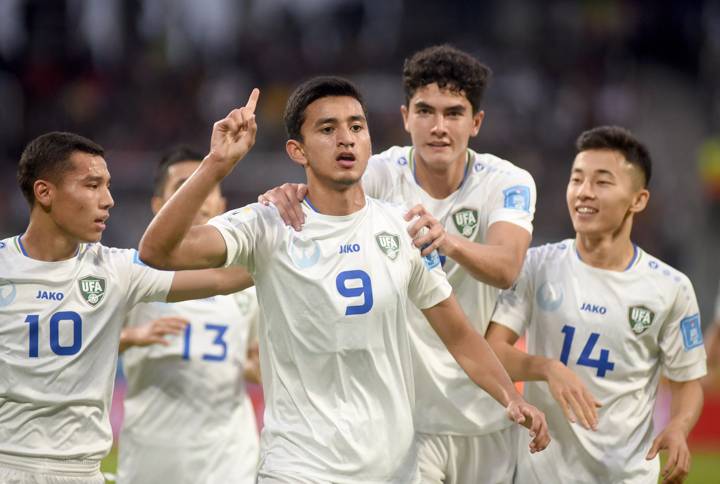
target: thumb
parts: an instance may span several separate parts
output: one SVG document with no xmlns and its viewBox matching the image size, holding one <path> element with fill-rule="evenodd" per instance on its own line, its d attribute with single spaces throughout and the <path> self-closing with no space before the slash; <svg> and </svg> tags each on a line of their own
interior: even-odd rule
<svg viewBox="0 0 720 484">
<path fill-rule="evenodd" d="M 652 459 L 656 456 L 659 451 L 661 447 L 661 443 L 660 436 L 658 436 L 658 437 L 654 439 L 653 443 L 646 457 L 646 460 L 650 460 Z"/>
<path fill-rule="evenodd" d="M 307 193 L 307 185 L 301 183 L 298 187 L 297 192 L 297 196 L 298 200 L 302 201 L 305 197 Z"/>
</svg>

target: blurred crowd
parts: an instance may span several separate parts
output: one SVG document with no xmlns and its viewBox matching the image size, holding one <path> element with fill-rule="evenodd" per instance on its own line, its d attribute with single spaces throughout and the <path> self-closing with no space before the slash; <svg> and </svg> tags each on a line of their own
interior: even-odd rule
<svg viewBox="0 0 720 484">
<path fill-rule="evenodd" d="M 135 246 L 150 217 L 149 200 L 153 169 L 162 151 L 181 142 L 202 150 L 207 146 L 212 123 L 245 100 L 252 86 L 261 87 L 258 142 L 255 149 L 224 187 L 232 207 L 254 201 L 259 193 L 280 182 L 302 179 L 302 172 L 285 157 L 282 112 L 287 96 L 300 81 L 317 74 L 342 74 L 357 82 L 366 94 L 375 151 L 410 142 L 398 112 L 403 100 L 400 77 L 403 59 L 417 49 L 446 41 L 475 55 L 495 71 L 484 102 L 485 123 L 472 147 L 510 160 L 534 174 L 539 192 L 533 245 L 572 235 L 563 198 L 576 135 L 597 124 L 618 124 L 629 128 L 648 144 L 655 162 L 650 209 L 640 217 L 635 240 L 648 251 L 686 272 L 695 284 L 706 324 L 710 319 L 720 274 L 720 104 L 720 1 L 562 1 L 304 0 L 1 0 L 0 5 L 0 237 L 23 231 L 28 211 L 14 180 L 15 165 L 25 144 L 36 135 L 53 130 L 75 131 L 106 147 L 116 204 L 103 242 L 120 247 Z"/>
</svg>

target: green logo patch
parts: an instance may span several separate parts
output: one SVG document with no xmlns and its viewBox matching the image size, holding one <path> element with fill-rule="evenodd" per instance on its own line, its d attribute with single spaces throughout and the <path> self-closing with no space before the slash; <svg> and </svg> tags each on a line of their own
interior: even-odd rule
<svg viewBox="0 0 720 484">
<path fill-rule="evenodd" d="M 87 276 L 79 279 L 79 285 L 81 294 L 88 304 L 94 307 L 98 305 L 101 302 L 105 295 L 106 283 L 105 279 L 93 276 Z"/>
<path fill-rule="evenodd" d="M 399 236 L 385 232 L 381 232 L 375 236 L 377 243 L 380 248 L 391 260 L 395 260 L 399 253 L 400 247 L 399 240 Z"/>
<path fill-rule="evenodd" d="M 452 219 L 457 229 L 464 237 L 469 238 L 473 235 L 478 224 L 478 214 L 477 210 L 466 208 L 461 208 L 452 214 Z"/>
<path fill-rule="evenodd" d="M 631 328 L 635 334 L 641 334 L 650 327 L 654 319 L 654 312 L 644 306 L 633 306 L 629 308 L 629 321 Z"/>
</svg>

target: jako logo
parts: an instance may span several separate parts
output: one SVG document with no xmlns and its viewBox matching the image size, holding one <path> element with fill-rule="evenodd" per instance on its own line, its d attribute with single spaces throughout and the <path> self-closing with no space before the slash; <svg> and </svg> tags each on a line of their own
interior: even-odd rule
<svg viewBox="0 0 720 484">
<path fill-rule="evenodd" d="M 356 243 L 354 244 L 344 244 L 340 246 L 339 254 L 344 254 L 358 252 L 360 251 L 360 245 Z"/>
<path fill-rule="evenodd" d="M 604 315 L 607 311 L 606 307 L 601 306 L 592 304 L 584 303 L 583 303 L 580 309 L 582 311 Z"/>
<path fill-rule="evenodd" d="M 64 299 L 64 294 L 60 292 L 45 291 L 39 290 L 36 296 L 36 299 L 48 300 L 61 301 Z"/>
</svg>

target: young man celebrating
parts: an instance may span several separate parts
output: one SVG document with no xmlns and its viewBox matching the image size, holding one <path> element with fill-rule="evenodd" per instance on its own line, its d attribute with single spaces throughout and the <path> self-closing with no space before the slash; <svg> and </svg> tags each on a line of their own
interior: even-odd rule
<svg viewBox="0 0 720 484">
<path fill-rule="evenodd" d="M 405 221 L 397 208 L 366 197 L 359 183 L 371 151 L 364 106 L 356 87 L 341 78 L 315 78 L 301 85 L 291 96 L 286 106 L 285 121 L 289 139 L 285 147 L 291 159 L 305 167 L 308 187 L 304 208 L 308 221 L 302 235 L 286 227 L 274 208 L 254 204 L 211 220 L 209 225 L 191 227 L 190 220 L 214 185 L 224 178 L 252 146 L 255 134 L 254 110 L 258 92 L 254 91 L 248 104 L 214 125 L 210 152 L 198 169 L 159 212 L 144 234 L 140 249 L 143 260 L 162 267 L 206 267 L 237 264 L 248 267 L 254 278 L 262 311 L 259 332 L 261 363 L 267 408 L 262 436 L 259 481 L 265 483 L 409 483 L 418 481 L 412 417 L 414 395 L 407 316 L 408 301 L 421 308 L 430 324 L 472 379 L 506 407 L 507 415 L 516 422 L 532 423 L 532 450 L 542 450 L 549 441 L 542 415 L 519 398 L 509 379 L 482 337 L 472 329 L 454 298 L 435 253 L 423 258 L 406 233 Z"/>
<path fill-rule="evenodd" d="M 124 403 L 125 412 L 120 444 L 117 483 L 122 484 L 171 482 L 177 484 L 255 484 L 258 458 L 258 436 L 252 404 L 245 390 L 245 377 L 259 383 L 256 343 L 256 324 L 258 308 L 254 287 L 240 293 L 172 304 L 159 302 L 138 304 L 130 312 L 121 336 L 121 349 L 128 348 L 123 354 L 123 363 L 128 385 Z M 151 210 L 156 213 L 199 166 L 202 156 L 186 148 L 177 148 L 160 161 Z M 193 225 L 202 224 L 225 211 L 225 200 L 217 184 L 197 213 Z M 166 334 L 178 335 L 167 340 Z"/>
<path fill-rule="evenodd" d="M 249 286 L 252 282 L 246 274 L 214 270 L 174 274 L 153 270 L 140 263 L 136 251 L 108 248 L 98 243 L 114 203 L 109 190 L 110 178 L 101 147 L 88 139 L 73 134 L 56 132 L 43 135 L 30 142 L 22 154 L 18 169 L 20 188 L 31 206 L 30 220 L 26 233 L 0 241 L 0 377 L 0 483 L 44 484 L 98 484 L 105 481 L 99 471 L 100 461 L 112 447 L 112 435 L 108 414 L 114 379 L 121 328 L 127 310 L 139 301 L 181 300 L 234 292 Z"/>
<path fill-rule="evenodd" d="M 599 127 L 580 135 L 567 189 L 567 202 L 576 238 L 531 249 L 516 285 L 501 295 L 486 336 L 514 380 L 526 380 L 525 390 L 528 400 L 545 411 L 555 439 L 553 446 L 541 455 L 519 455 L 517 482 L 657 483 L 659 466 L 658 451 L 667 448 L 668 458 L 663 474 L 664 482 L 681 482 L 689 471 L 690 457 L 686 440 L 701 411 L 703 398 L 699 380 L 706 372 L 705 353 L 696 298 L 689 278 L 643 251 L 630 240 L 634 216 L 646 208 L 649 196 L 647 185 L 651 175 L 651 161 L 647 149 L 626 130 L 616 127 Z M 670 422 L 653 441 L 652 415 L 660 372 L 669 379 L 672 398 Z M 511 344 L 528 330 L 528 355 L 517 350 Z M 577 420 L 589 421 L 596 431 L 570 423 Z"/>
<path fill-rule="evenodd" d="M 470 55 L 448 46 L 436 46 L 418 52 L 405 62 L 402 79 L 407 103 L 401 108 L 404 125 L 412 139 L 412 146 L 394 147 L 371 158 L 361 182 L 368 196 L 413 207 L 405 217 L 421 217 L 409 231 L 425 255 L 439 248 L 443 267 L 459 303 L 477 331 L 484 335 L 500 289 L 510 287 L 520 271 L 531 237 L 536 196 L 534 182 L 529 173 L 493 155 L 476 153 L 468 148 L 469 141 L 478 134 L 484 118 L 480 107 L 490 70 Z M 486 393 L 481 392 L 447 351 L 440 338 L 430 328 L 421 311 L 411 307 L 410 312 L 415 384 L 417 399 L 415 423 L 419 436 L 420 468 L 425 481 L 437 483 L 508 483 L 512 481 L 516 455 L 514 429 L 504 416 L 503 408 Z M 304 186 L 287 185 L 261 196 L 260 202 L 273 202 L 286 220 L 299 230 L 302 225 L 303 215 L 298 204 L 304 194 Z"/>
</svg>

